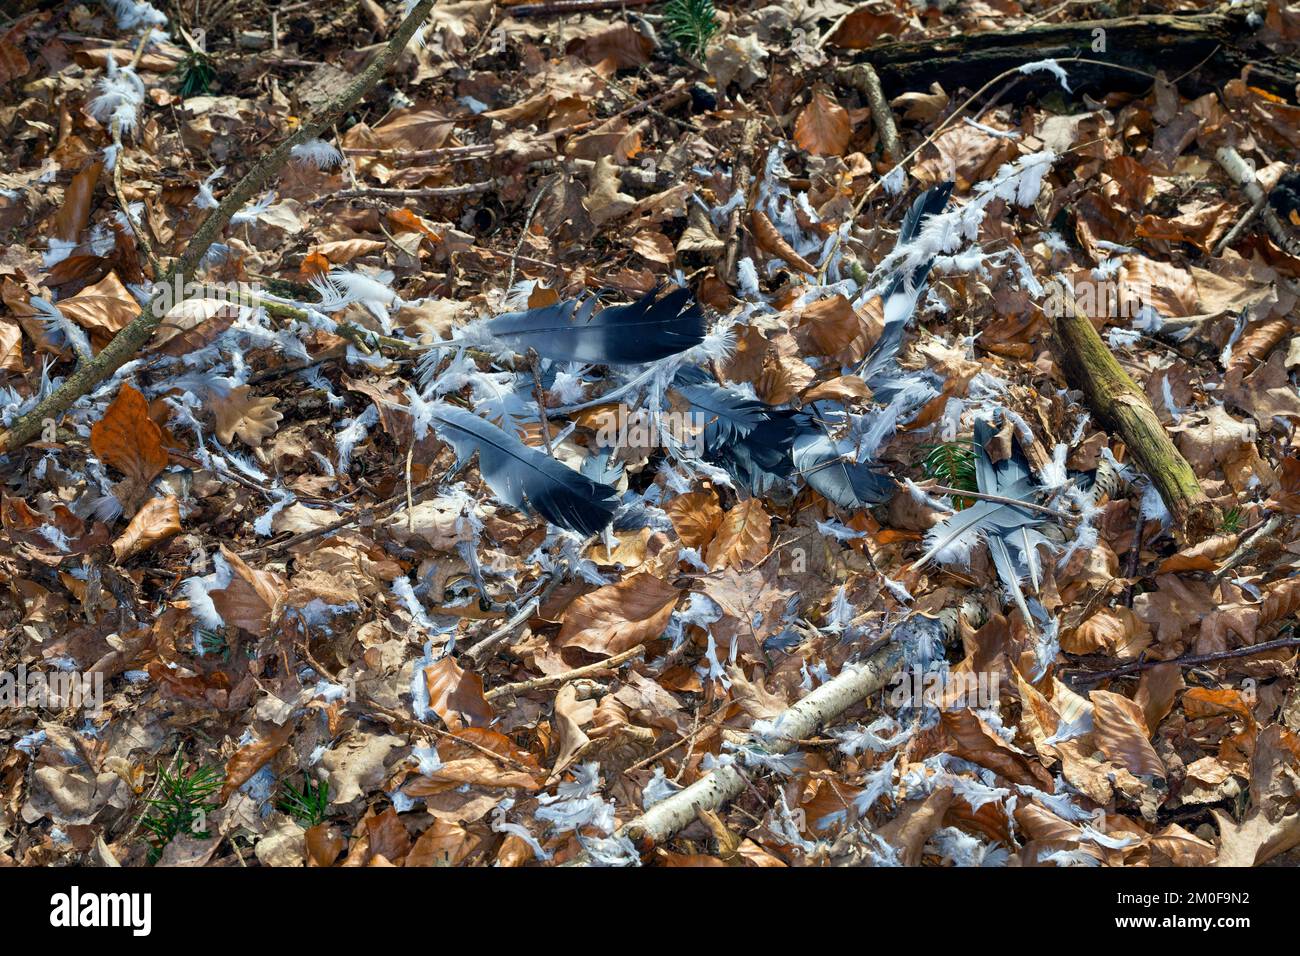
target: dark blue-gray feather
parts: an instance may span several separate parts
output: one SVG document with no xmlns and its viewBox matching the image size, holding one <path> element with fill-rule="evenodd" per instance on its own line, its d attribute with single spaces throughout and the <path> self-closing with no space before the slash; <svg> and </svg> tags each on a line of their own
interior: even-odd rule
<svg viewBox="0 0 1300 956">
<path fill-rule="evenodd" d="M 478 452 L 480 474 L 496 496 L 520 510 L 536 512 L 552 524 L 585 534 L 594 534 L 608 525 L 618 505 L 617 491 L 610 486 L 592 481 L 542 452 L 528 446 L 496 426 L 465 410 L 447 406 L 434 415 L 433 423 L 440 436 L 453 447 L 460 462 L 466 461 Z"/>
</svg>

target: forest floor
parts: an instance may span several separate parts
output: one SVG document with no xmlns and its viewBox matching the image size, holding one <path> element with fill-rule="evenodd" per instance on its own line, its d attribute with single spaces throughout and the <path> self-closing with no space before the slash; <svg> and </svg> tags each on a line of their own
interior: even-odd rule
<svg viewBox="0 0 1300 956">
<path fill-rule="evenodd" d="M 151 290 L 245 175 L 380 56 L 404 19 L 402 4 L 111 3 L 18 4 L 0 19 L 0 428 L 0 793 L 0 865 L 526 866 L 586 862 L 681 866 L 970 865 L 1247 866 L 1287 860 L 1300 836 L 1300 689 L 1296 682 L 1300 491 L 1300 177 L 1300 5 L 999 0 L 741 3 L 441 2 L 374 88 L 259 186 L 206 252 L 195 289 Z M 595 296 L 606 308 L 665 293 L 678 283 L 695 299 L 672 323 L 704 323 L 685 348 L 619 363 L 651 342 L 623 330 L 557 359 L 567 328 L 519 343 L 483 319 Z M 1093 403 L 1051 331 L 1061 314 L 1084 315 L 1171 443 L 1166 465 L 1190 465 L 1200 524 L 1135 459 L 1134 436 Z M 82 388 L 76 377 L 157 295 L 171 296 L 146 342 Z M 789 707 L 835 696 L 865 662 L 889 660 L 878 680 L 807 722 Z M 468 413 L 495 430 L 461 441 L 479 450 L 455 472 L 449 418 Z M 728 780 L 732 792 L 683 807 L 683 787 Z M 50 395 L 70 395 L 66 413 L 41 417 Z"/>
</svg>

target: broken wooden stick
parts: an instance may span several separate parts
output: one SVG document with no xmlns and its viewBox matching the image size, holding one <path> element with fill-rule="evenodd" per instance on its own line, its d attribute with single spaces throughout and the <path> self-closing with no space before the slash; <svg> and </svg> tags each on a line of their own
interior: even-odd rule
<svg viewBox="0 0 1300 956">
<path fill-rule="evenodd" d="M 794 748 L 797 741 L 811 736 L 821 726 L 832 721 L 852 706 L 884 687 L 904 663 L 907 651 L 906 640 L 894 639 L 859 665 L 846 665 L 836 677 L 822 685 L 772 720 L 782 734 L 775 743 L 751 737 L 753 742 L 768 752 L 784 753 Z M 619 829 L 643 854 L 666 840 L 694 820 L 699 810 L 715 810 L 744 791 L 748 785 L 745 776 L 731 764 L 713 770 L 683 790 L 654 805 Z"/>
<path fill-rule="evenodd" d="M 1244 159 L 1234 147 L 1226 145 L 1215 150 L 1215 159 L 1251 202 L 1252 206 L 1248 213 L 1215 248 L 1214 254 L 1219 255 L 1240 236 L 1255 215 L 1259 217 L 1269 235 L 1279 247 L 1292 256 L 1300 256 L 1300 237 L 1296 237 L 1268 203 L 1268 196 L 1259 183 L 1253 166 Z"/>
<path fill-rule="evenodd" d="M 1082 391 L 1087 405 L 1102 426 L 1120 435 L 1137 465 L 1148 475 L 1164 502 L 1176 526 L 1193 544 L 1209 536 L 1221 523 L 1221 514 L 1207 497 L 1190 465 L 1173 443 L 1142 390 L 1126 374 L 1087 317 L 1078 312 L 1068 295 L 1057 295 L 1053 302 L 1059 306 L 1048 310 L 1052 333 L 1052 352 L 1069 385 Z"/>
<path fill-rule="evenodd" d="M 383 77 L 431 10 L 436 0 L 421 0 L 388 43 L 357 78 L 257 163 L 234 185 L 196 231 L 185 250 L 158 282 L 169 289 L 184 287 L 192 281 L 203 258 L 229 222 L 288 161 L 292 148 L 315 137 L 338 121 Z M 0 431 L 0 454 L 6 453 L 40 435 L 45 419 L 54 420 L 80 398 L 135 357 L 147 343 L 171 306 L 176 305 L 165 296 L 155 296 L 144 310 L 125 326 L 94 359 L 77 368 L 63 383 L 7 431 Z"/>
<path fill-rule="evenodd" d="M 838 75 L 840 81 L 858 91 L 866 100 L 870 109 L 872 120 L 878 133 L 884 158 L 891 164 L 896 163 L 901 155 L 897 129 L 891 109 L 884 94 L 879 77 L 871 63 L 861 63 L 841 70 Z"/>
</svg>

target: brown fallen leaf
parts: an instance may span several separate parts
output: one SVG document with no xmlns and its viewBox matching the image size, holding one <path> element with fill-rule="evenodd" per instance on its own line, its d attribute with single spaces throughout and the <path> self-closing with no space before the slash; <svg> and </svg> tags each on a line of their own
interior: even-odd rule
<svg viewBox="0 0 1300 956">
<path fill-rule="evenodd" d="M 147 402 L 141 393 L 125 382 L 101 419 L 92 426 L 90 438 L 91 450 L 102 461 L 116 468 L 144 489 L 168 464 L 168 456 L 162 444 L 162 430 L 149 416 Z"/>
<path fill-rule="evenodd" d="M 438 715 L 450 730 L 456 731 L 465 726 L 487 726 L 494 718 L 494 711 L 483 695 L 483 681 L 478 674 L 462 669 L 450 655 L 425 668 L 424 676 L 429 696 L 429 705 Z"/>
<path fill-rule="evenodd" d="M 284 580 L 277 573 L 250 568 L 239 556 L 222 544 L 220 551 L 232 571 L 229 583 L 224 589 L 215 589 L 208 592 L 215 607 L 227 626 L 240 628 L 258 637 L 264 636 L 286 590 Z"/>
<path fill-rule="evenodd" d="M 1214 610 L 1202 620 L 1196 644 L 1196 654 L 1215 653 L 1228 649 L 1228 634 L 1235 634 L 1245 646 L 1256 643 L 1256 632 L 1259 627 L 1294 615 L 1300 608 L 1300 576 L 1294 576 L 1264 588 L 1262 600 L 1258 603 L 1234 604 Z"/>
<path fill-rule="evenodd" d="M 253 395 L 249 385 L 241 385 L 231 390 L 226 396 L 212 401 L 211 405 L 216 418 L 216 435 L 224 443 L 229 443 L 237 434 L 243 442 L 251 447 L 258 447 L 266 436 L 273 434 L 283 415 L 275 409 L 278 399 L 270 396 L 260 397 Z"/>
<path fill-rule="evenodd" d="M 840 105 L 829 91 L 817 90 L 796 119 L 794 141 L 801 148 L 814 155 L 825 156 L 842 156 L 852 136 L 852 125 L 847 111 Z"/>
<path fill-rule="evenodd" d="M 1150 733 L 1146 725 L 1143 710 L 1135 701 L 1114 692 L 1095 690 L 1088 696 L 1094 706 L 1094 739 L 1099 750 L 1111 761 L 1124 767 L 1136 776 L 1165 779 L 1166 769 L 1149 740 Z"/>
<path fill-rule="evenodd" d="M 807 275 L 816 275 L 816 269 L 809 263 L 795 252 L 792 246 L 783 238 L 767 216 L 760 209 L 754 209 L 751 214 L 751 223 L 756 243 L 760 249 L 784 261 L 793 268 Z"/>
<path fill-rule="evenodd" d="M 250 779 L 285 746 L 296 728 L 296 721 L 290 720 L 239 748 L 227 761 L 225 777 L 218 799 L 222 806 L 236 790 Z"/>
<path fill-rule="evenodd" d="M 767 556 L 771 542 L 771 519 L 758 499 L 752 498 L 740 502 L 726 513 L 705 555 L 705 560 L 712 568 L 731 567 L 741 568 L 758 564 Z"/>
<path fill-rule="evenodd" d="M 112 544 L 115 559 L 120 563 L 181 531 L 181 523 L 178 499 L 170 495 L 165 497 L 155 498 L 146 503 L 133 517 L 125 530 Z"/>
<path fill-rule="evenodd" d="M 645 640 L 660 637 L 682 592 L 649 573 L 638 573 L 626 579 L 577 598 L 563 613 L 561 632 L 555 642 L 561 647 L 580 647 L 595 654 L 611 656 L 631 648 Z"/>
<path fill-rule="evenodd" d="M 672 522 L 678 537 L 685 546 L 697 549 L 705 548 L 713 538 L 724 517 L 716 493 L 709 490 L 682 494 L 665 503 L 664 509 Z"/>
</svg>

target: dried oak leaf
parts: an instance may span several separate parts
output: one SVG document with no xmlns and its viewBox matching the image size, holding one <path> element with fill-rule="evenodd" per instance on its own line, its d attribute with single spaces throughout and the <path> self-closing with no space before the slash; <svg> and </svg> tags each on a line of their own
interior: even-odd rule
<svg viewBox="0 0 1300 956">
<path fill-rule="evenodd" d="M 823 90 L 817 90 L 796 120 L 794 136 L 795 143 L 801 148 L 814 155 L 825 156 L 838 156 L 843 154 L 852 136 L 852 125 L 848 113 L 836 100 L 833 95 Z"/>
<path fill-rule="evenodd" d="M 91 450 L 102 461 L 109 464 L 136 481 L 141 488 L 147 487 L 168 463 L 168 456 L 162 444 L 162 430 L 148 415 L 148 404 L 142 394 L 129 384 L 123 384 L 118 394 L 106 411 L 103 418 L 92 426 L 90 438 Z"/>
<path fill-rule="evenodd" d="M 579 647 L 592 653 L 613 656 L 631 648 L 645 640 L 660 637 L 682 592 L 651 574 L 638 573 L 616 584 L 603 587 L 578 598 L 565 610 L 557 643 L 561 647 Z"/>
<path fill-rule="evenodd" d="M 116 560 L 120 563 L 181 531 L 181 521 L 178 500 L 175 496 L 153 498 L 137 511 L 123 533 L 111 544 Z"/>
<path fill-rule="evenodd" d="M 274 397 L 256 397 L 251 394 L 251 385 L 241 385 L 228 393 L 224 398 L 214 401 L 212 405 L 216 420 L 216 434 L 223 443 L 229 443 L 236 434 L 250 447 L 258 447 L 264 438 L 274 432 L 278 423 L 284 417 L 274 407 L 279 400 Z"/>
<path fill-rule="evenodd" d="M 759 564 L 767 556 L 771 542 L 771 519 L 764 509 L 759 499 L 751 498 L 737 503 L 724 517 L 706 552 L 705 559 L 711 568 L 752 566 Z"/>
<path fill-rule="evenodd" d="M 378 787 L 386 776 L 385 761 L 390 751 L 404 745 L 402 738 L 391 735 L 365 734 L 355 730 L 322 756 L 321 763 L 328 775 L 330 797 L 333 804 L 348 803 Z"/>
<path fill-rule="evenodd" d="M 630 212 L 637 204 L 633 197 L 620 191 L 621 185 L 617 168 L 608 156 L 603 156 L 595 162 L 589 180 L 589 191 L 582 203 L 592 223 L 599 227 Z"/>
</svg>

